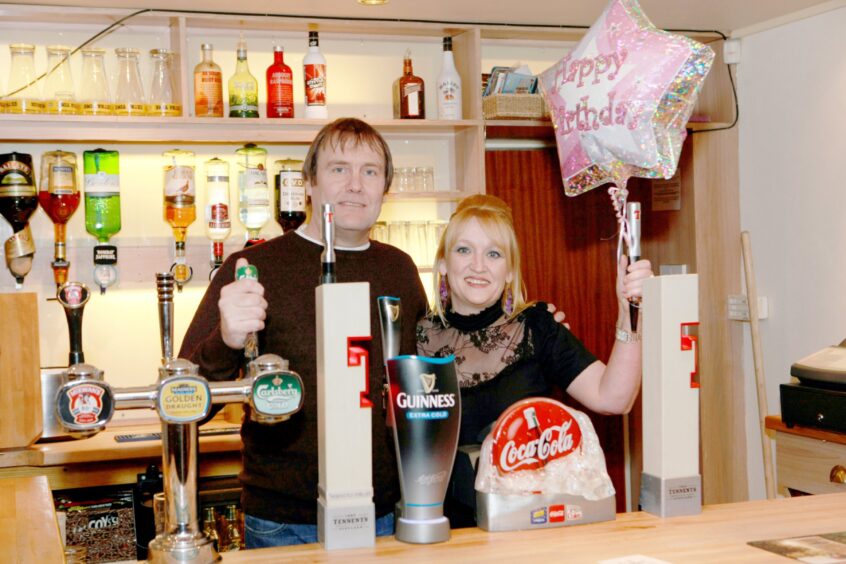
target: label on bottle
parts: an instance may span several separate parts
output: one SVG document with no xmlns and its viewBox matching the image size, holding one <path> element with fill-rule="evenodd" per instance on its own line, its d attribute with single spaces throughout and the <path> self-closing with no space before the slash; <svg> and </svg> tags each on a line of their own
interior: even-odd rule
<svg viewBox="0 0 846 564">
<path fill-rule="evenodd" d="M 239 172 L 239 185 L 242 195 L 242 201 L 249 206 L 268 206 L 270 202 L 270 196 L 267 182 L 266 171 L 262 168 L 249 168 Z"/>
<path fill-rule="evenodd" d="M 198 117 L 223 117 L 222 78 L 221 72 L 217 71 L 202 71 L 194 73 L 194 87 L 195 115 Z"/>
<path fill-rule="evenodd" d="M 117 263 L 117 247 L 113 245 L 99 244 L 94 247 L 93 261 L 95 265 L 113 265 Z"/>
<path fill-rule="evenodd" d="M 64 194 L 74 194 L 76 185 L 76 170 L 74 166 L 67 164 L 56 164 L 49 167 L 49 172 L 48 189 L 51 194 L 59 195 Z"/>
<path fill-rule="evenodd" d="M 306 106 L 326 106 L 326 64 L 306 64 L 304 67 L 306 94 Z"/>
<path fill-rule="evenodd" d="M 284 171 L 279 173 L 278 177 L 279 195 L 279 210 L 282 212 L 300 212 L 305 211 L 306 199 L 306 193 L 301 171 Z"/>
<path fill-rule="evenodd" d="M 206 214 L 209 229 L 231 229 L 231 221 L 229 215 L 229 210 L 227 205 L 223 203 L 216 203 L 207 205 Z"/>
<path fill-rule="evenodd" d="M 283 70 L 273 71 L 268 78 L 268 117 L 293 117 L 294 113 L 293 100 L 293 83 L 292 74 L 289 69 Z"/>
<path fill-rule="evenodd" d="M 402 95 L 407 98 L 407 106 L 408 116 L 420 116 L 420 101 L 419 99 L 421 87 L 420 83 L 408 83 L 403 86 L 403 91 Z"/>
<path fill-rule="evenodd" d="M 438 83 L 438 115 L 439 119 L 448 120 L 457 120 L 462 118 L 461 105 L 461 84 L 451 79 L 446 79 Z"/>
<path fill-rule="evenodd" d="M 104 197 L 119 195 L 119 175 L 113 174 L 109 174 L 104 171 L 98 171 L 97 173 L 84 175 L 84 182 L 85 192 L 87 196 Z"/>
<path fill-rule="evenodd" d="M 7 264 L 11 263 L 11 260 L 16 258 L 34 254 L 36 250 L 35 244 L 31 232 L 30 226 L 28 224 L 20 231 L 16 232 L 9 238 L 5 242 L 4 247 Z"/>
<path fill-rule="evenodd" d="M 36 187 L 33 179 L 31 167 L 26 163 L 16 159 L 16 153 L 3 155 L 4 160 L 0 163 L 0 196 L 36 196 Z"/>
<path fill-rule="evenodd" d="M 164 194 L 166 203 L 180 206 L 193 205 L 195 197 L 194 171 L 193 167 L 187 166 L 173 166 L 165 168 Z"/>
</svg>

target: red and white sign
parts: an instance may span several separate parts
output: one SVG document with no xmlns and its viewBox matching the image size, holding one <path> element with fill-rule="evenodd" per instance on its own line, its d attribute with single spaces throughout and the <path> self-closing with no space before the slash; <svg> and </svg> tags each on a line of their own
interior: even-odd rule
<svg viewBox="0 0 846 564">
<path fill-rule="evenodd" d="M 493 443 L 492 458 L 495 466 L 501 475 L 524 470 L 536 470 L 542 468 L 551 461 L 568 456 L 580 446 L 582 439 L 582 432 L 578 423 L 563 404 L 555 400 L 544 398 L 530 398 L 518 402 L 507 409 L 498 419 L 492 432 Z"/>
</svg>

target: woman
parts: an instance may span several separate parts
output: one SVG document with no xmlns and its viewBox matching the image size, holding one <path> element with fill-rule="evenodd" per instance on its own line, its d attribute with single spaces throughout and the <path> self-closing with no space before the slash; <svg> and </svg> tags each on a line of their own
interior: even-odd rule
<svg viewBox="0 0 846 564">
<path fill-rule="evenodd" d="M 435 259 L 439 296 L 433 312 L 418 325 L 418 352 L 422 355 L 440 357 L 455 354 L 462 396 L 462 415 L 459 445 L 481 443 L 491 426 L 505 409 L 518 400 L 532 396 L 548 396 L 556 385 L 590 410 L 603 414 L 623 414 L 630 410 L 639 389 L 641 372 L 641 345 L 639 335 L 630 325 L 628 298 L 642 296 L 643 281 L 653 275 L 649 261 L 641 260 L 628 267 L 624 256 L 618 266 L 616 290 L 618 313 L 616 339 L 607 365 L 596 359 L 566 327 L 557 323 L 544 304 L 527 304 L 520 269 L 520 254 L 514 230 L 511 211 L 503 201 L 493 196 L 479 195 L 466 198 L 459 205 L 441 239 Z"/>
</svg>

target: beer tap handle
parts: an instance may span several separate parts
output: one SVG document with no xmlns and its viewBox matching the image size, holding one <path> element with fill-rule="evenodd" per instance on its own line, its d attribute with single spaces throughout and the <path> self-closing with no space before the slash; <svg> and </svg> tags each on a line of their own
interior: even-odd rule
<svg viewBox="0 0 846 564">
<path fill-rule="evenodd" d="M 61 285 L 57 291 L 57 299 L 63 308 L 67 319 L 70 345 L 69 358 L 69 366 L 84 362 L 84 355 L 82 349 L 82 320 L 84 307 L 90 298 L 90 291 L 84 284 L 77 282 L 69 282 Z"/>
<path fill-rule="evenodd" d="M 102 371 L 93 366 L 80 363 L 71 366 L 63 375 L 63 385 L 57 390 L 55 401 L 57 419 L 66 430 L 75 438 L 87 438 L 104 429 L 113 416 L 115 407 L 114 394 L 111 387 L 103 379 Z"/>
<path fill-rule="evenodd" d="M 173 302 L 174 276 L 171 272 L 160 272 L 156 274 L 157 295 L 162 358 L 162 364 L 166 363 L 174 357 L 173 347 L 174 339 L 174 306 Z"/>
<path fill-rule="evenodd" d="M 258 336 L 256 332 L 250 332 L 246 338 L 244 346 L 244 353 L 249 363 L 253 361 L 258 357 Z M 258 281 L 258 269 L 253 265 L 248 264 L 238 268 L 235 276 L 236 280 L 247 279 Z"/>
<path fill-rule="evenodd" d="M 382 394 L 382 402 L 383 408 L 386 412 L 386 424 L 391 428 L 394 423 L 392 406 L 389 401 L 389 387 L 387 375 L 387 361 L 399 355 L 400 349 L 402 325 L 401 310 L 401 299 L 382 295 L 377 300 L 381 329 L 381 337 L 383 360 L 385 368 L 383 375 Z"/>
<path fill-rule="evenodd" d="M 322 204 L 322 232 L 324 248 L 321 255 L 321 261 L 322 271 L 320 282 L 322 284 L 336 283 L 335 263 L 336 259 L 334 247 L 335 236 L 334 223 L 334 204 L 328 203 Z"/>
</svg>

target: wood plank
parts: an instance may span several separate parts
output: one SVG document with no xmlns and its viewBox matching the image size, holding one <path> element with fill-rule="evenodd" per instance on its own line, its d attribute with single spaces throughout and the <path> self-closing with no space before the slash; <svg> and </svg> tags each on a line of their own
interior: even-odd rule
<svg viewBox="0 0 846 564">
<path fill-rule="evenodd" d="M 766 428 L 770 430 L 782 433 L 796 435 L 823 441 L 846 445 L 846 433 L 840 433 L 796 425 L 792 427 L 788 427 L 782 420 L 780 416 L 767 416 L 765 420 Z"/>
<path fill-rule="evenodd" d="M 381 562 L 519 562 L 528 559 L 540 562 L 591 562 L 640 554 L 665 561 L 692 564 L 789 562 L 771 553 L 748 545 L 752 541 L 838 532 L 843 530 L 846 517 L 846 493 L 754 501 L 705 507 L 700 515 L 663 519 L 644 513 L 619 514 L 615 521 L 580 526 L 540 530 L 490 533 L 477 529 L 452 530 L 452 537 L 448 542 L 430 545 L 403 544 L 392 537 L 378 538 L 374 548 L 327 551 L 317 544 L 223 553 L 223 563 L 318 562 L 369 563 L 377 559 Z"/>
<path fill-rule="evenodd" d="M 51 493 L 47 480 L 44 476 L 13 478 L 0 480 L 0 551 L 3 555 L 3 562 L 33 563 L 64 562 L 63 548 Z"/>
<path fill-rule="evenodd" d="M 0 319 L 2 323 L 4 336 L 0 348 L 0 449 L 23 447 L 33 443 L 41 434 L 43 427 L 41 407 L 40 360 L 37 293 L 0 293 Z"/>
<path fill-rule="evenodd" d="M 837 466 L 846 467 L 846 445 L 821 441 L 796 435 L 777 433 L 776 444 L 776 454 L 778 469 L 778 482 L 782 493 L 786 493 L 784 488 L 788 487 L 805 493 L 814 494 L 846 492 L 846 483 L 833 483 L 830 478 L 832 470 Z"/>
</svg>

